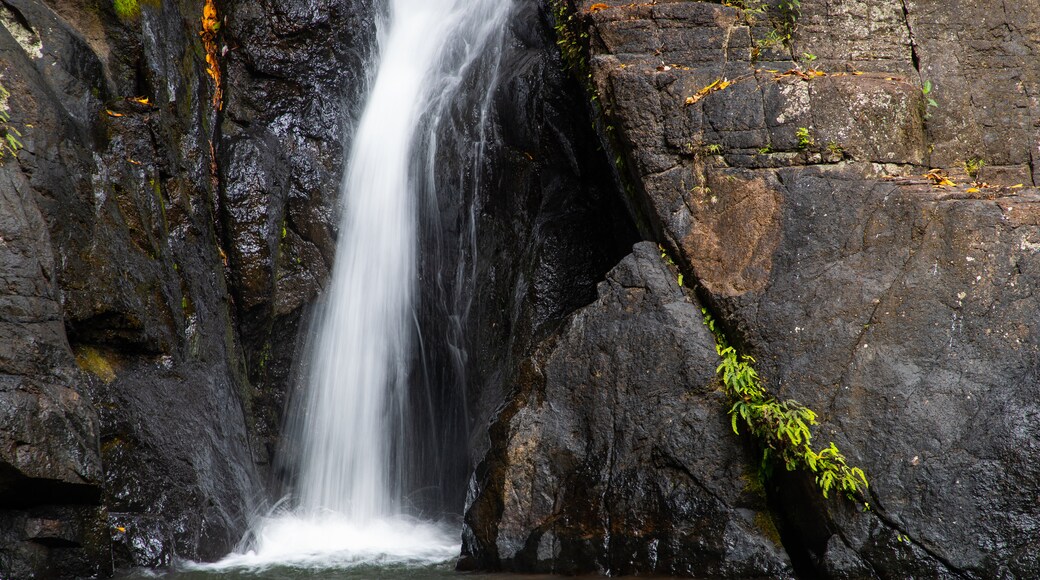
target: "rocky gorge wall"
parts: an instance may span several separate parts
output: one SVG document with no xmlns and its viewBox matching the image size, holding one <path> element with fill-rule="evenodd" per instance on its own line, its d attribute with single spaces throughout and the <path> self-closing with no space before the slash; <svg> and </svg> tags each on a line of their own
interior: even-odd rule
<svg viewBox="0 0 1040 580">
<path fill-rule="evenodd" d="M 311 307 L 322 291 L 334 256 L 342 159 L 365 89 L 374 36 L 374 5 L 346 0 L 126 2 L 6 0 L 0 4 L 0 81 L 5 133 L 18 141 L 0 160 L 2 207 L 0 330 L 0 575 L 7 577 L 67 577 L 104 575 L 114 567 L 168 565 L 177 558 L 213 560 L 233 548 L 253 515 L 279 493 L 291 467 L 273 461 Z M 557 64 L 550 27 L 533 1 L 518 8 L 488 130 L 497 135 L 486 180 L 494 186 L 476 214 L 482 243 L 458 259 L 479 272 L 465 290 L 475 296 L 472 315 L 462 320 L 483 345 L 472 359 L 471 415 L 465 429 L 494 410 L 502 372 L 548 327 L 591 298 L 596 284 L 636 238 L 584 115 L 578 87 Z M 460 510 L 466 475 L 452 472 L 446 497 Z M 453 219 L 465 212 L 464 199 L 445 202 L 445 215 Z M 466 465 L 466 449 L 458 448 L 451 460 Z M 445 162 L 445 180 L 458 172 Z"/>
<path fill-rule="evenodd" d="M 474 247 L 453 256 L 472 268 L 465 380 L 470 452 L 466 507 L 462 567 L 521 571 L 738 577 L 1030 577 L 1040 575 L 1035 539 L 1040 520 L 1040 426 L 1036 286 L 1040 232 L 1036 175 L 1038 3 L 802 0 L 793 28 L 785 29 L 776 2 L 762 12 L 709 2 L 543 4 L 519 1 L 492 106 L 490 164 L 476 203 Z M 285 475 L 273 461 L 309 308 L 320 295 L 333 260 L 342 154 L 364 90 L 373 37 L 373 5 L 351 0 L 227 0 L 207 26 L 204 0 L 105 2 L 90 0 L 0 0 L 0 103 L 20 144 L 0 158 L 0 530 L 0 576 L 87 577 L 119 566 L 164 566 L 176 558 L 213 559 L 227 552 Z M 833 441 L 869 476 L 869 512 L 835 496 L 825 501 L 806 474 L 782 472 L 762 482 L 755 441 L 732 434 L 711 335 L 701 322 L 701 304 L 709 308 L 732 343 L 753 356 L 769 390 L 818 411 L 817 441 Z M 449 218 L 465 212 L 454 200 L 442 209 Z"/>
<path fill-rule="evenodd" d="M 603 140 L 618 152 L 617 167 L 628 180 L 630 198 L 680 269 L 667 274 L 652 248 L 639 246 L 600 286 L 599 297 L 540 346 L 514 378 L 514 396 L 488 430 L 491 446 L 475 473 L 464 544 L 467 565 L 534 571 L 680 574 L 693 576 L 871 578 L 903 577 L 1024 578 L 1040 574 L 1035 535 L 1040 516 L 1037 466 L 1040 441 L 1036 287 L 1038 113 L 1036 49 L 1040 6 L 1035 3 L 965 2 L 804 0 L 800 3 L 622 2 L 560 2 L 555 5 L 562 52 L 579 78 L 586 80 Z M 839 498 L 823 499 L 810 476 L 781 467 L 757 489 L 757 458 L 740 455 L 756 445 L 722 426 L 728 407 L 715 380 L 710 338 L 700 325 L 698 301 L 708 306 L 732 343 L 753 356 L 769 390 L 819 412 L 815 441 L 832 441 L 868 475 L 867 509 Z M 695 292 L 680 293 L 678 272 Z"/>
<path fill-rule="evenodd" d="M 371 12 L 349 3 L 225 2 L 215 15 L 204 2 L 46 2 L 13 0 L 0 3 L 0 82 L 6 91 L 4 131 L 20 142 L 0 160 L 3 189 L 3 343 L 0 511 L 0 576 L 85 577 L 123 566 L 164 566 L 175 558 L 212 559 L 229 552 L 263 502 L 300 320 L 320 289 L 332 258 L 336 198 L 346 120 L 364 86 L 364 66 L 371 42 Z"/>
</svg>

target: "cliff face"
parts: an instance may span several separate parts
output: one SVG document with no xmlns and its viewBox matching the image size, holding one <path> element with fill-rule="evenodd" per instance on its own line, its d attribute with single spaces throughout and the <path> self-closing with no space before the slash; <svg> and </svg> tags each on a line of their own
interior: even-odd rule
<svg viewBox="0 0 1040 580">
<path fill-rule="evenodd" d="M 165 566 L 174 558 L 213 559 L 231 550 L 251 516 L 280 488 L 283 467 L 272 464 L 309 307 L 321 293 L 333 261 L 343 152 L 364 91 L 375 32 L 373 5 L 348 1 L 217 2 L 215 17 L 202 0 L 121 2 L 6 0 L 0 4 L 0 51 L 4 133 L 19 140 L 0 160 L 0 270 L 7 282 L 0 295 L 0 576 L 89 576 L 119 566 Z M 446 409 L 462 395 L 474 411 L 453 425 L 456 448 L 442 483 L 452 512 L 462 505 L 470 425 L 500 404 L 500 374 L 568 312 L 592 299 L 595 285 L 636 238 L 615 190 L 608 162 L 599 154 L 576 88 L 554 59 L 551 34 L 534 3 L 519 10 L 492 107 L 490 131 L 501 137 L 488 152 L 492 166 L 481 199 L 449 200 L 442 207 L 444 223 L 457 224 L 471 211 L 481 244 L 444 256 L 477 273 L 456 290 L 472 297 L 472 316 L 456 320 L 481 339 L 462 378 L 482 387 L 442 393 Z M 422 313 L 455 306 L 432 294 Z M 453 158 L 438 169 L 450 183 L 459 172 Z M 433 369 L 432 374 L 458 381 L 457 370 Z M 430 276 L 445 264 L 423 264 Z M 435 237 L 459 232 L 424 232 Z"/>
<path fill-rule="evenodd" d="M 828 577 L 1030 577 L 1040 573 L 1034 535 L 1040 516 L 1037 470 L 1040 439 L 1036 283 L 1038 225 L 1035 159 L 1038 152 L 1036 34 L 1040 5 L 915 1 L 804 2 L 792 13 L 775 4 L 760 12 L 705 2 L 619 3 L 567 2 L 558 23 L 564 51 L 597 98 L 598 117 L 649 225 L 740 350 L 753 355 L 770 391 L 805 404 L 819 413 L 816 441 L 832 440 L 869 475 L 868 512 L 840 499 L 823 500 L 809 475 L 782 471 L 766 482 L 770 511 L 797 572 Z M 711 573 L 626 546 L 676 545 L 672 530 L 703 521 L 694 506 L 727 498 L 707 485 L 678 504 L 663 501 L 626 512 L 631 500 L 659 487 L 678 491 L 700 482 L 721 441 L 737 444 L 731 432 L 705 436 L 688 424 L 646 436 L 636 460 L 649 475 L 632 490 L 631 465 L 607 460 L 632 455 L 623 437 L 601 446 L 602 433 L 622 433 L 605 404 L 585 404 L 586 389 L 619 397 L 641 383 L 630 379 L 600 386 L 602 378 L 654 371 L 678 341 L 658 332 L 643 356 L 624 357 L 641 335 L 626 331 L 594 352 L 616 353 L 612 360 L 585 370 L 581 342 L 597 341 L 599 326 L 587 326 L 605 307 L 599 303 L 579 312 L 530 364 L 538 380 L 518 379 L 516 403 L 490 428 L 492 447 L 470 511 L 468 549 L 484 565 L 534 569 Z M 684 374 L 643 389 L 649 404 L 667 407 L 681 399 L 689 414 L 702 405 L 723 416 L 727 409 L 704 390 L 706 364 L 690 361 Z M 719 529 L 690 531 L 710 565 L 723 566 L 746 553 L 739 542 L 711 549 Z M 684 442 L 679 473 L 665 473 L 655 461 L 677 439 Z M 588 481 L 606 481 L 605 494 L 580 498 L 581 517 L 572 510 Z M 614 317 L 636 317 L 651 325 L 659 317 L 625 306 Z M 752 575 L 786 574 L 764 560 Z M 576 522 L 608 521 L 582 536 Z M 581 448 L 576 465 L 558 459 Z M 553 386 L 564 376 L 571 393 Z M 625 413 L 645 412 L 633 402 Z"/>
<path fill-rule="evenodd" d="M 270 460 L 295 346 L 295 329 L 329 269 L 346 106 L 357 102 L 371 31 L 371 13 L 349 3 L 224 3 L 206 28 L 203 2 L 43 2 L 13 0 L 0 3 L 0 52 L 8 135 L 17 130 L 21 147 L 1 159 L 3 240 L 2 375 L 0 571 L 15 578 L 38 574 L 66 577 L 102 572 L 113 565 L 167 565 L 173 556 L 204 560 L 225 554 L 241 538 L 248 516 L 264 502 L 262 476 Z"/>
<path fill-rule="evenodd" d="M 419 316 L 442 324 L 453 311 L 470 355 L 452 368 L 424 369 L 444 384 L 460 380 L 469 390 L 437 393 L 439 408 L 467 408 L 449 436 L 472 451 L 471 465 L 459 449 L 438 484 L 453 490 L 469 475 L 463 566 L 516 570 L 764 577 L 1016 577 L 1040 576 L 1034 533 L 1040 523 L 1040 430 L 1036 285 L 1040 270 L 1040 196 L 1034 186 L 1038 133 L 1037 3 L 858 0 L 803 1 L 795 14 L 745 1 L 747 10 L 710 2 L 566 3 L 557 28 L 571 79 L 557 50 L 549 6 L 519 1 L 490 112 L 487 174 L 457 178 L 464 156 L 443 161 L 441 178 L 465 190 L 476 178 L 487 185 L 437 209 L 446 228 L 423 236 L 475 235 L 422 266 L 424 275 L 466 270 L 461 282 L 427 294 Z M 342 154 L 364 90 L 373 37 L 373 6 L 351 0 L 225 1 L 205 23 L 203 0 L 119 2 L 84 0 L 0 0 L 0 107 L 6 148 L 0 161 L 0 478 L 0 576 L 72 576 L 103 573 L 112 566 L 168 564 L 174 556 L 209 560 L 229 550 L 280 475 L 271 463 L 308 309 L 320 294 L 333 260 Z M 781 470 L 761 485 L 755 442 L 733 435 L 716 381 L 713 339 L 701 324 L 700 304 L 708 306 L 733 344 L 754 356 L 769 389 L 819 412 L 816 442 L 834 441 L 870 477 L 867 512 L 839 499 L 822 500 L 810 477 Z M 666 266 L 654 244 L 638 244 L 633 220 L 677 262 Z M 589 116 L 582 83 L 597 97 Z"/>
</svg>

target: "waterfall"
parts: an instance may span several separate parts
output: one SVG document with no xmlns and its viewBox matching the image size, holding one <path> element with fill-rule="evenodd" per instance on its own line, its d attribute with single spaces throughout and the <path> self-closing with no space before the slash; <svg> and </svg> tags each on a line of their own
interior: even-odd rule
<svg viewBox="0 0 1040 580">
<path fill-rule="evenodd" d="M 369 96 L 354 135 L 342 184 L 343 213 L 332 281 L 314 325 L 320 328 L 311 344 L 306 383 L 290 414 L 296 417 L 292 427 L 299 451 L 296 490 L 288 506 L 260 519 L 237 552 L 216 565 L 222 567 L 292 564 L 342 565 L 358 562 L 442 561 L 458 555 L 459 529 L 419 519 L 406 502 L 407 483 L 416 459 L 411 447 L 428 448 L 428 440 L 415 445 L 407 439 L 432 435 L 410 429 L 409 386 L 416 349 L 417 315 L 420 222 L 429 223 L 419 213 L 442 205 L 426 196 L 441 196 L 437 181 L 438 137 L 455 101 L 465 92 L 479 91 L 465 97 L 477 103 L 474 124 L 484 125 L 510 3 L 497 0 L 391 0 L 377 25 L 378 55 Z M 458 219 L 467 224 L 458 245 L 474 244 L 472 205 Z M 483 126 L 470 128 L 475 141 L 483 142 Z M 447 277 L 465 279 L 463 264 Z M 481 155 L 461 155 L 466 162 L 480 162 Z M 457 342 L 457 328 L 441 334 Z"/>
</svg>

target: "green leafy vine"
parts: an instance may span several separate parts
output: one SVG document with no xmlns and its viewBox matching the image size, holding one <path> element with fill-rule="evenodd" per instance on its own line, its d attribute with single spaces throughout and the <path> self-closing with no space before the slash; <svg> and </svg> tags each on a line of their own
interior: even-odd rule
<svg viewBox="0 0 1040 580">
<path fill-rule="evenodd" d="M 8 101 L 11 93 L 0 83 L 0 160 L 4 159 L 7 155 L 13 156 L 24 146 L 19 139 L 22 135 L 14 126 L 10 124 L 10 109 Z"/>
<path fill-rule="evenodd" d="M 816 452 L 811 445 L 812 434 L 810 428 L 817 424 L 815 412 L 793 400 L 782 401 L 767 392 L 753 366 L 755 359 L 748 355 L 741 355 L 728 342 L 713 317 L 703 308 L 704 322 L 715 337 L 717 354 L 722 358 L 717 370 L 731 405 L 729 413 L 733 430 L 738 435 L 744 427 L 763 447 L 762 466 L 767 475 L 774 461 L 782 462 L 788 471 L 803 469 L 813 474 L 817 484 L 826 499 L 833 490 L 841 491 L 848 499 L 861 503 L 868 509 L 869 505 L 863 498 L 861 490 L 869 486 L 863 469 L 849 466 L 846 458 L 833 442 Z"/>
</svg>

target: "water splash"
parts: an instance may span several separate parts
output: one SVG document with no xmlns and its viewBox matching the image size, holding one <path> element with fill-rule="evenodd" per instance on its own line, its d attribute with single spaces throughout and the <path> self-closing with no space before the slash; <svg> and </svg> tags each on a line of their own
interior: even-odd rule
<svg viewBox="0 0 1040 580">
<path fill-rule="evenodd" d="M 387 13 L 378 23 L 378 63 L 370 94 L 355 134 L 342 187 L 344 209 L 331 287 L 318 321 L 318 336 L 310 351 L 309 376 L 293 428 L 300 454 L 294 507 L 259 519 L 236 553 L 203 569 L 254 568 L 288 564 L 306 566 L 350 566 L 362 563 L 426 563 L 446 560 L 459 553 L 458 528 L 412 518 L 404 501 L 412 461 L 408 438 L 408 385 L 416 321 L 419 208 L 437 204 L 421 197 L 436 195 L 437 130 L 454 99 L 467 88 L 465 79 L 483 79 L 483 95 L 476 124 L 484 125 L 494 75 L 467 75 L 467 70 L 487 58 L 487 51 L 498 51 L 511 4 L 497 0 L 390 0 Z"/>
</svg>

